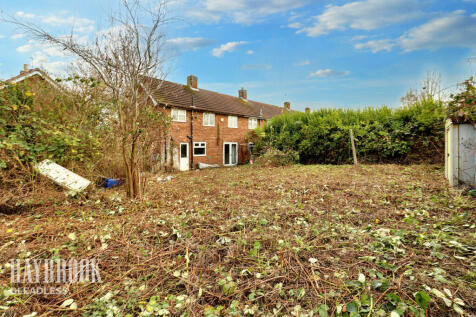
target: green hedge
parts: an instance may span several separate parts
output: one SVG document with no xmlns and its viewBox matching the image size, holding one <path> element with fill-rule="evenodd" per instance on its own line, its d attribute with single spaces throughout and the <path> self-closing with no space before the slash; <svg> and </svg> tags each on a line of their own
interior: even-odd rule
<svg viewBox="0 0 476 317">
<path fill-rule="evenodd" d="M 445 108 L 441 102 L 430 100 L 425 100 L 410 107 L 394 109 L 388 107 L 374 108 L 366 108 L 361 110 L 343 109 L 322 109 L 309 113 L 296 112 L 284 114 L 274 118 L 264 129 L 264 133 L 258 133 L 262 136 L 257 143 L 257 150 L 262 152 L 271 147 L 283 151 L 297 151 L 301 163 L 319 163 L 342 164 L 352 162 L 352 156 L 349 133 L 350 128 L 353 129 L 359 160 L 363 162 L 407 162 L 426 161 L 437 162 L 443 160 Z"/>
</svg>

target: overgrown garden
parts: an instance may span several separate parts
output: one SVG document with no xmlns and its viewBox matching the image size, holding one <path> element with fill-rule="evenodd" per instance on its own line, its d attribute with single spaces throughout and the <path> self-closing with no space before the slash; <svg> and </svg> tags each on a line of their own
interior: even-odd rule
<svg viewBox="0 0 476 317">
<path fill-rule="evenodd" d="M 273 118 L 267 126 L 258 131 L 257 152 L 265 156 L 271 156 L 265 152 L 279 151 L 282 159 L 304 163 L 346 164 L 352 162 L 352 153 L 349 130 L 353 131 L 359 161 L 366 163 L 419 163 L 423 162 L 440 163 L 444 160 L 444 127 L 446 118 L 450 118 L 456 123 L 475 122 L 476 107 L 474 82 L 471 78 L 463 83 L 461 91 L 451 96 L 449 102 L 444 102 L 430 95 L 424 95 L 397 109 L 387 107 L 358 109 L 321 109 L 311 112 L 292 112 Z"/>
<path fill-rule="evenodd" d="M 0 216 L 0 313 L 12 316 L 31 314 L 57 316 L 343 316 L 456 316 L 460 313 L 470 316 L 475 314 L 476 285 L 474 266 L 476 246 L 475 199 L 460 190 L 449 189 L 438 166 L 418 165 L 363 165 L 359 166 L 301 165 L 272 168 L 251 165 L 227 169 L 214 169 L 178 174 L 172 182 L 154 184 L 142 202 L 128 200 L 121 191 L 100 191 L 86 199 L 65 199 L 64 193 L 49 186 L 42 188 L 41 196 L 23 202 L 23 212 Z M 98 258 L 102 283 L 76 283 L 59 286 L 68 288 L 67 294 L 47 295 L 15 295 L 9 282 L 11 268 L 7 259 L 29 259 Z"/>
<path fill-rule="evenodd" d="M 104 152 L 111 149 L 111 125 L 104 124 L 106 104 L 101 102 L 98 96 L 102 88 L 92 79 L 70 78 L 66 80 L 75 85 L 75 90 L 64 90 L 59 86 L 55 87 L 41 81 L 33 81 L 15 84 L 9 83 L 1 83 L 0 96 L 0 189 L 2 193 L 0 201 L 1 206 L 12 198 L 20 200 L 31 193 L 35 186 L 35 172 L 33 168 L 34 164 L 44 159 L 50 159 L 61 164 L 86 176 L 96 175 L 101 172 L 106 172 L 114 170 L 113 164 L 105 158 Z"/>
<path fill-rule="evenodd" d="M 349 130 L 353 130 L 359 160 L 368 163 L 401 162 L 436 161 L 442 162 L 443 150 L 445 109 L 442 102 L 431 100 L 420 101 L 406 108 L 394 109 L 386 107 L 356 110 L 352 109 L 321 109 L 308 114 L 299 112 L 287 113 L 272 119 L 270 124 L 264 128 L 264 137 L 259 140 L 258 149 L 264 150 L 271 146 L 283 152 L 298 154 L 300 163 L 316 163 L 339 164 L 352 163 L 352 154 Z"/>
</svg>

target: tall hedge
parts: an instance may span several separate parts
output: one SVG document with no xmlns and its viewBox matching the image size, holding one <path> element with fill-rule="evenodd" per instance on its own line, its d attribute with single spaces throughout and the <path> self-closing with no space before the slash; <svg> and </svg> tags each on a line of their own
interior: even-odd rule
<svg viewBox="0 0 476 317">
<path fill-rule="evenodd" d="M 347 109 L 322 109 L 309 113 L 296 112 L 284 114 L 274 118 L 265 128 L 257 145 L 257 150 L 263 152 L 267 148 L 271 147 L 286 152 L 293 151 L 298 152 L 300 163 L 318 163 L 341 164 L 352 162 L 352 156 L 349 133 L 350 128 L 353 129 L 359 160 L 363 162 L 419 162 L 423 161 L 438 162 L 443 160 L 445 108 L 441 102 L 428 99 L 405 108 L 393 109 L 388 107 L 374 108 L 367 108 L 359 110 Z"/>
</svg>

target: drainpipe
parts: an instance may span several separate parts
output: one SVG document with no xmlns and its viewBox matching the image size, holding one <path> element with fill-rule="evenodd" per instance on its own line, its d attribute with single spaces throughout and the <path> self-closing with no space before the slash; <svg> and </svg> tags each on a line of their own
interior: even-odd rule
<svg viewBox="0 0 476 317">
<path fill-rule="evenodd" d="M 194 128 L 193 124 L 194 116 L 194 111 L 193 109 L 194 105 L 194 101 L 193 92 L 192 95 L 192 100 L 191 108 L 192 106 L 191 115 L 191 128 L 190 147 L 190 169 L 193 169 L 193 148 L 193 136 Z"/>
</svg>

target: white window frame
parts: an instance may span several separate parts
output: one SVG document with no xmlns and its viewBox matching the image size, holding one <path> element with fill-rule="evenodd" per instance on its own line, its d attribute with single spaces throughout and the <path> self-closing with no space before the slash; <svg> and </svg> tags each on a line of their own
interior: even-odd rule
<svg viewBox="0 0 476 317">
<path fill-rule="evenodd" d="M 248 117 L 248 129 L 256 129 L 258 126 L 258 119 L 254 117 L 250 117 L 249 119 Z M 254 121 L 254 125 L 253 123 Z"/>
<path fill-rule="evenodd" d="M 228 118 L 228 128 L 238 128 L 238 118 L 237 116 L 233 116 L 229 115 Z M 236 123 L 236 125 L 231 125 L 231 121 L 232 122 Z M 231 120 L 232 119 L 234 120 Z"/>
<path fill-rule="evenodd" d="M 205 112 L 203 114 L 203 126 L 215 126 L 215 113 Z M 213 118 L 212 121 L 214 122 L 210 122 L 211 119 L 209 118 Z M 207 118 L 209 119 L 206 119 Z"/>
<path fill-rule="evenodd" d="M 237 142 L 224 142 L 223 145 L 223 165 L 226 166 L 234 166 L 238 165 L 239 159 L 239 147 Z M 232 145 L 236 145 L 236 162 L 234 163 L 232 163 L 232 159 L 233 153 L 232 155 L 231 149 L 233 148 Z M 226 159 L 225 150 L 226 145 L 229 145 L 230 152 L 229 153 L 229 162 L 227 165 L 225 162 Z"/>
<path fill-rule="evenodd" d="M 207 153 L 206 146 L 206 142 L 194 142 L 193 145 L 193 156 L 206 156 L 206 151 Z M 203 148 L 205 149 L 205 153 L 203 154 L 195 154 L 195 149 L 198 148 Z"/>
<path fill-rule="evenodd" d="M 187 112 L 185 109 L 173 108 L 172 107 L 171 113 L 172 121 L 177 122 L 186 122 L 187 120 Z"/>
</svg>

